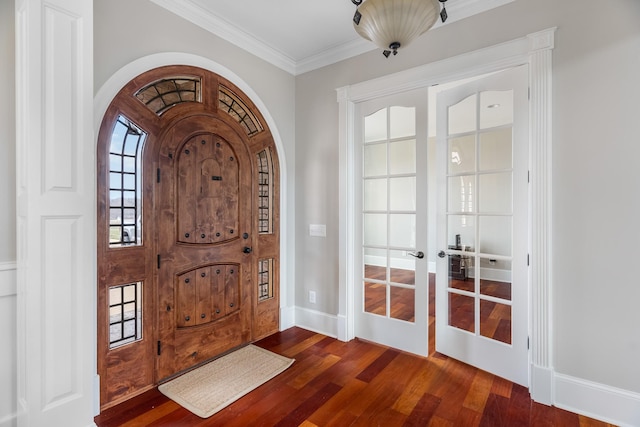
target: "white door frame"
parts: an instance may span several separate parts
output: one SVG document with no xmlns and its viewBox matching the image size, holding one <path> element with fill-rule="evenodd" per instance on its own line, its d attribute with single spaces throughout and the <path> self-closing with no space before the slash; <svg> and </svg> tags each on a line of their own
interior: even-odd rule
<svg viewBox="0 0 640 427">
<path fill-rule="evenodd" d="M 400 92 L 472 77 L 524 64 L 529 64 L 530 116 L 529 130 L 531 185 L 531 206 L 529 230 L 532 236 L 530 249 L 531 271 L 531 294 L 529 310 L 531 314 L 531 341 L 530 391 L 533 400 L 550 405 L 553 400 L 552 386 L 551 271 L 551 186 L 552 52 L 556 27 L 554 27 L 504 43 L 382 77 L 336 89 L 339 106 L 339 249 L 339 293 L 338 338 L 346 341 L 354 338 L 354 280 L 355 222 L 354 129 L 355 117 L 354 112 L 356 103 Z"/>
</svg>

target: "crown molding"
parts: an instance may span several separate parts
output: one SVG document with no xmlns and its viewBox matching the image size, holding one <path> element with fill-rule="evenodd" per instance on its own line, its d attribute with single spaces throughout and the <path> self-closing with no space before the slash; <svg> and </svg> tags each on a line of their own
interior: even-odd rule
<svg viewBox="0 0 640 427">
<path fill-rule="evenodd" d="M 258 57 L 275 66 L 295 76 L 310 71 L 377 49 L 374 44 L 363 39 L 356 39 L 341 45 L 334 46 L 323 51 L 297 61 L 278 49 L 257 38 L 253 35 L 230 23 L 221 16 L 204 9 L 190 0 L 151 0 L 152 2 Z M 447 5 L 449 17 L 446 24 L 437 21 L 435 28 L 452 23 L 485 11 L 510 3 L 516 0 L 456 0 Z"/>
<path fill-rule="evenodd" d="M 296 64 L 294 60 L 282 52 L 263 42 L 252 35 L 233 25 L 221 17 L 210 12 L 193 3 L 189 0 L 150 0 L 154 3 L 231 43 L 291 74 L 296 75 Z"/>
</svg>

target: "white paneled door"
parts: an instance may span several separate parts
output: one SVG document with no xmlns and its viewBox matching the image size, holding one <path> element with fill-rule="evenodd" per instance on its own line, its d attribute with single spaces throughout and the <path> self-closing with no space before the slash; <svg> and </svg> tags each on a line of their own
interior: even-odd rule
<svg viewBox="0 0 640 427">
<path fill-rule="evenodd" d="M 437 205 L 436 346 L 437 351 L 523 385 L 528 385 L 528 211 L 529 196 L 528 173 L 528 89 L 527 66 L 520 66 L 441 92 L 437 99 L 438 201 Z"/>
<path fill-rule="evenodd" d="M 95 257 L 95 140 L 93 130 L 93 2 L 82 0 L 17 0 L 16 5 L 16 49 L 17 229 L 18 280 L 17 291 L 17 350 L 18 426 L 87 426 L 93 424 L 95 361 L 95 298 L 96 280 Z"/>
<path fill-rule="evenodd" d="M 426 195 L 417 190 L 426 188 L 427 171 L 426 164 L 427 139 L 426 126 L 427 90 L 423 89 L 361 103 L 356 106 L 355 138 L 356 144 L 356 194 L 360 195 L 355 202 L 356 208 L 355 299 L 355 336 L 425 356 L 428 352 L 428 277 L 426 253 L 427 235 Z"/>
</svg>

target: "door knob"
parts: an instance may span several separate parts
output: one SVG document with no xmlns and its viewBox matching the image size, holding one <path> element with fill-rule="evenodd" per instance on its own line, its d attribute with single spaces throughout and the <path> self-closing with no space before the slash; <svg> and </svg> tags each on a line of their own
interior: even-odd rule
<svg viewBox="0 0 640 427">
<path fill-rule="evenodd" d="M 421 251 L 417 251 L 419 252 L 410 252 L 407 254 L 415 257 L 419 259 L 425 258 L 424 257 L 424 253 Z"/>
<path fill-rule="evenodd" d="M 245 246 L 243 249 L 243 252 L 246 254 L 248 254 L 252 252 L 252 248 L 250 247 Z"/>
<path fill-rule="evenodd" d="M 441 251 L 438 252 L 438 256 L 441 258 L 443 258 L 447 255 L 446 254 L 445 252 L 441 250 Z"/>
</svg>

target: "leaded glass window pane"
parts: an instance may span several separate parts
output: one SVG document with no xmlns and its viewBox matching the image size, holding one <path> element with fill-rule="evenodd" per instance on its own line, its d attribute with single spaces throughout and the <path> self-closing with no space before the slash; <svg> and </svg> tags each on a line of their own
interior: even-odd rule
<svg viewBox="0 0 640 427">
<path fill-rule="evenodd" d="M 139 127 L 122 115 L 117 120 L 111 137 L 109 159 L 109 247 L 116 247 L 136 245 L 142 245 L 142 151 L 147 134 Z"/>
</svg>

